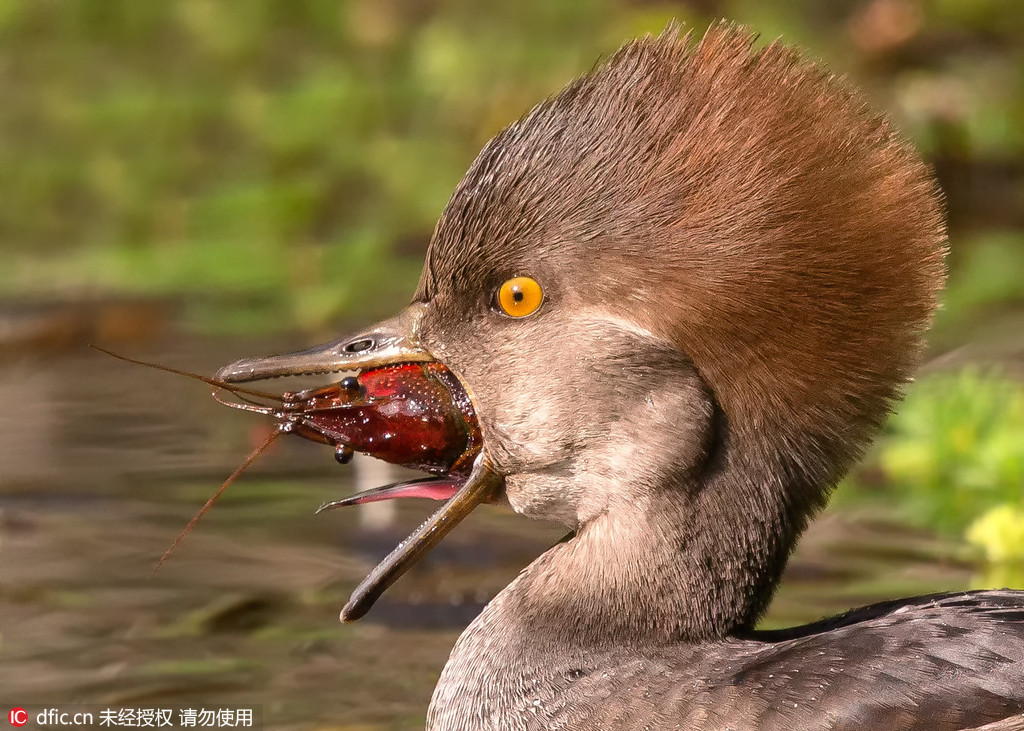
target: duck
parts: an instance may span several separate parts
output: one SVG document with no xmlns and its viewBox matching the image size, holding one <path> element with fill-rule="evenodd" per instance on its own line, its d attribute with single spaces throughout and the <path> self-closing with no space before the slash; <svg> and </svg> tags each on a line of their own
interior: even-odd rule
<svg viewBox="0 0 1024 731">
<path fill-rule="evenodd" d="M 458 639 L 436 685 L 425 725 L 430 731 L 657 730 L 1024 729 L 1024 591 L 995 590 L 948 593 L 887 601 L 796 628 L 757 630 L 800 534 L 870 444 L 913 376 L 944 281 L 947 240 L 941 191 L 919 153 L 850 84 L 779 40 L 759 47 L 751 30 L 722 21 L 697 38 L 672 24 L 661 33 L 632 41 L 489 140 L 458 185 L 434 230 L 413 302 L 396 316 L 362 331 L 301 352 L 238 360 L 216 374 L 225 384 L 310 373 L 363 373 L 429 363 L 455 375 L 462 410 L 479 430 L 470 464 L 439 476 L 433 490 L 417 482 L 338 502 L 346 504 L 411 495 L 444 500 L 437 512 L 377 566 L 354 592 L 341 619 L 358 620 L 387 588 L 482 502 L 504 503 L 523 516 L 562 523 L 572 532 L 529 565 L 481 611 Z"/>
</svg>

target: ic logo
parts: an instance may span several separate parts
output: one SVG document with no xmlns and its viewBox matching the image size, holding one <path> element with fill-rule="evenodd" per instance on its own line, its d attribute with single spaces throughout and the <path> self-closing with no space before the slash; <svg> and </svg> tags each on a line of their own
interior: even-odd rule
<svg viewBox="0 0 1024 731">
<path fill-rule="evenodd" d="M 16 727 L 24 726 L 28 721 L 28 714 L 25 708 L 15 707 L 10 710 L 8 715 L 10 724 Z"/>
</svg>

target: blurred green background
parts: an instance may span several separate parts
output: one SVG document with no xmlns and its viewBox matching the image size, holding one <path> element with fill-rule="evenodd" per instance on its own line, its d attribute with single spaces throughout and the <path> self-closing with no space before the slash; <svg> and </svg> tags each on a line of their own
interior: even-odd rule
<svg viewBox="0 0 1024 731">
<path fill-rule="evenodd" d="M 947 196 L 951 236 L 950 281 L 924 373 L 864 466 L 847 479 L 829 516 L 880 515 L 903 526 L 897 556 L 959 571 L 957 581 L 894 577 L 890 563 L 876 571 L 887 578 L 862 596 L 1024 583 L 1024 50 L 1024 10 L 1017 0 L 695 0 L 686 3 L 637 0 L 526 0 L 509 4 L 461 0 L 0 0 L 0 376 L 0 394 L 12 401 L 40 391 L 31 380 L 47 372 L 67 390 L 63 402 L 18 411 L 7 423 L 0 492 L 9 513 L 27 495 L 85 493 L 109 474 L 75 488 L 67 470 L 43 479 L 33 469 L 82 439 L 82 427 L 58 426 L 26 467 L 25 414 L 49 413 L 61 424 L 75 398 L 83 420 L 105 415 L 103 444 L 115 443 L 106 467 L 150 480 L 155 467 L 123 466 L 134 443 L 122 424 L 156 429 L 130 409 L 151 396 L 132 393 L 132 405 L 106 415 L 95 399 L 125 372 L 81 354 L 84 341 L 96 340 L 200 370 L 241 355 L 311 343 L 392 311 L 411 295 L 431 230 L 452 189 L 484 141 L 632 36 L 661 30 L 671 17 L 699 32 L 721 16 L 748 24 L 766 41 L 781 36 L 849 77 L 912 138 L 933 164 Z M 91 589 L 42 579 L 35 595 L 9 574 L 0 585 L 8 610 L 89 606 Z M 389 706 L 365 688 L 370 708 L 352 717 L 397 728 L 417 723 L 439 661 L 430 655 L 410 708 Z M 185 514 L 240 442 L 188 425 L 220 451 L 171 500 Z M 846 594 L 819 604 L 795 579 L 780 595 L 778 621 L 803 617 L 792 605 L 843 609 Z M 321 642 L 322 607 L 308 590 L 300 604 L 316 607 L 302 642 Z M 245 515 L 262 522 L 285 504 L 268 498 Z M 96 370 L 94 393 L 71 389 L 89 368 Z M 178 678 L 197 674 L 194 664 L 155 669 Z M 216 631 L 171 623 L 162 636 Z M 184 479 L 180 461 L 153 479 Z M 201 672 L 258 673 L 231 663 Z M 0 551 L 18 551 L 18 541 L 0 535 Z M 197 406 L 178 414 L 182 434 Z M 872 535 L 850 538 L 861 547 L 879 542 Z M 294 497 L 298 488 L 282 481 L 279 494 Z M 442 652 L 451 637 L 429 635 Z M 76 471 L 92 461 L 74 452 Z M 328 604 L 345 592 L 325 589 Z M 161 455 L 189 451 L 172 444 Z M 26 542 L 24 556 L 40 554 Z"/>
</svg>

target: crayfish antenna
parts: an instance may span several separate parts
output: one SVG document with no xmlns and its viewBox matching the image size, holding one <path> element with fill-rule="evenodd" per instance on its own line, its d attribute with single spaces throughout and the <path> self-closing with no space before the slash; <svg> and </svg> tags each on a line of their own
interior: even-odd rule
<svg viewBox="0 0 1024 731">
<path fill-rule="evenodd" d="M 246 395 L 282 403 L 281 395 L 242 387 L 198 374 L 151 362 L 131 358 L 114 352 L 91 343 L 89 347 L 122 361 L 179 375 L 203 382 L 207 384 L 232 393 L 238 396 Z"/>
<path fill-rule="evenodd" d="M 221 397 L 220 392 L 216 389 L 210 393 L 212 398 L 222 405 L 235 409 L 272 416 L 280 417 L 281 413 L 278 409 L 265 405 L 247 398 L 241 394 L 231 391 L 232 395 L 236 396 L 240 402 L 235 402 L 229 401 Z"/>
<path fill-rule="evenodd" d="M 156 573 L 177 547 L 222 494 L 252 463 L 259 456 L 284 432 L 277 428 L 258 446 L 254 449 L 250 453 L 245 459 L 224 482 L 191 519 L 156 563 L 152 573 Z"/>
</svg>

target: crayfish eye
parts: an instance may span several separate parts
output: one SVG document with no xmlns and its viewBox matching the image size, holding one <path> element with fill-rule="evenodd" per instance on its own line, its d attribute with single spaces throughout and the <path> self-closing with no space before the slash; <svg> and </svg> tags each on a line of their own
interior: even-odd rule
<svg viewBox="0 0 1024 731">
<path fill-rule="evenodd" d="M 497 303 L 503 313 L 511 317 L 518 318 L 525 317 L 532 314 L 538 310 L 544 299 L 543 291 L 540 284 L 529 276 L 518 276 L 504 282 L 497 291 Z"/>
</svg>

